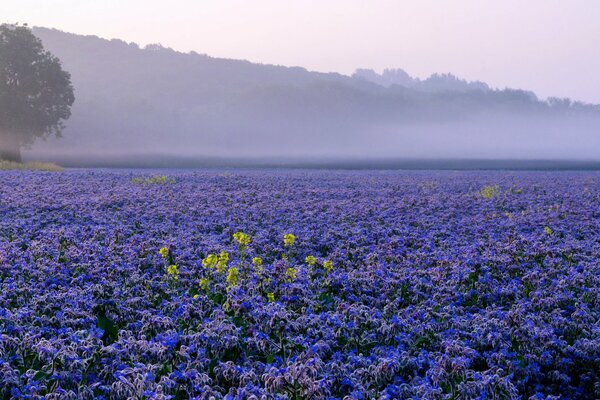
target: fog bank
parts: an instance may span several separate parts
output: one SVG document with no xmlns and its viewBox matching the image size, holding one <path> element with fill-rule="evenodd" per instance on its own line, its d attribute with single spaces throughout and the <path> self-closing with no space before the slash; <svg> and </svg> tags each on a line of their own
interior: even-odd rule
<svg viewBox="0 0 600 400">
<path fill-rule="evenodd" d="M 521 159 L 600 160 L 600 107 L 560 99 L 540 100 L 532 92 L 521 90 L 496 90 L 481 82 L 467 82 L 448 74 L 437 74 L 425 80 L 414 79 L 401 70 L 390 70 L 380 74 L 362 69 L 352 76 L 311 72 L 304 69 L 255 64 L 246 61 L 219 59 L 194 53 L 184 54 L 158 46 L 143 47 L 119 41 L 70 34 L 37 27 L 33 32 L 41 38 L 45 46 L 62 60 L 64 68 L 71 73 L 77 99 L 62 138 L 38 142 L 25 156 L 56 161 L 92 158 L 100 161 L 133 156 L 151 164 L 153 157 L 196 159 L 314 160 L 441 159 Z"/>
</svg>

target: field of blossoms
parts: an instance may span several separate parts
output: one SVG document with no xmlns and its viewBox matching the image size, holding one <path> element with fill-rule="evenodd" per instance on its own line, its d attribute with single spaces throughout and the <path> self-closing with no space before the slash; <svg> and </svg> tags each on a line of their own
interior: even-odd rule
<svg viewBox="0 0 600 400">
<path fill-rule="evenodd" d="M 590 172 L 390 172 L 232 170 L 228 171 L 67 170 L 63 172 L 0 171 L 0 398 L 50 399 L 600 399 L 600 173 Z"/>
</svg>

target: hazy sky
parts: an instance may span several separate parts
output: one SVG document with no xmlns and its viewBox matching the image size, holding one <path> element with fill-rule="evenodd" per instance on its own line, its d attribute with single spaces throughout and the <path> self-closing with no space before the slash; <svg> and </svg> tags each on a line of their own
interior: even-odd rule
<svg viewBox="0 0 600 400">
<path fill-rule="evenodd" d="M 482 80 L 496 87 L 512 87 L 530 89 L 542 97 L 551 96 L 569 97 L 600 104 L 600 0 L 415 0 L 411 1 L 359 0 L 122 0 L 0 0 L 0 19 L 4 22 L 26 22 L 32 25 L 52 27 L 71 32 L 132 41 L 142 44 L 157 43 L 183 51 L 193 50 L 215 56 L 246 59 L 256 62 L 303 66 L 312 70 L 351 73 L 356 68 L 372 68 L 379 71 L 385 68 L 399 67 L 418 77 L 425 77 L 434 72 L 449 72 L 471 80 Z"/>
</svg>

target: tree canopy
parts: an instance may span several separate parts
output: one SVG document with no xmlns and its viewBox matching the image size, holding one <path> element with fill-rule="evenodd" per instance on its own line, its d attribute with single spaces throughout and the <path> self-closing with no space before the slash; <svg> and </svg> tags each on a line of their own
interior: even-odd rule
<svg viewBox="0 0 600 400">
<path fill-rule="evenodd" d="M 69 73 L 63 70 L 59 59 L 44 49 L 42 42 L 37 38 L 27 26 L 8 24 L 0 24 L 0 159 L 15 161 L 21 161 L 20 149 L 32 145 L 36 138 L 43 138 L 53 135 L 60 136 L 63 128 L 63 122 L 70 117 L 72 105 L 75 99 Z"/>
</svg>

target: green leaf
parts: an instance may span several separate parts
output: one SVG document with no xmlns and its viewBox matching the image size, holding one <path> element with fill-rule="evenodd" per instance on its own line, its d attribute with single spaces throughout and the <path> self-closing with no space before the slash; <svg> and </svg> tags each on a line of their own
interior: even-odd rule
<svg viewBox="0 0 600 400">
<path fill-rule="evenodd" d="M 118 328 L 115 323 L 108 318 L 103 314 L 99 314 L 98 319 L 97 326 L 104 331 L 104 333 L 102 338 L 105 344 L 110 344 L 115 342 L 118 338 Z"/>
<path fill-rule="evenodd" d="M 39 371 L 34 374 L 33 379 L 35 381 L 37 381 L 41 379 L 46 378 L 50 375 L 49 374 L 43 371 Z"/>
</svg>

